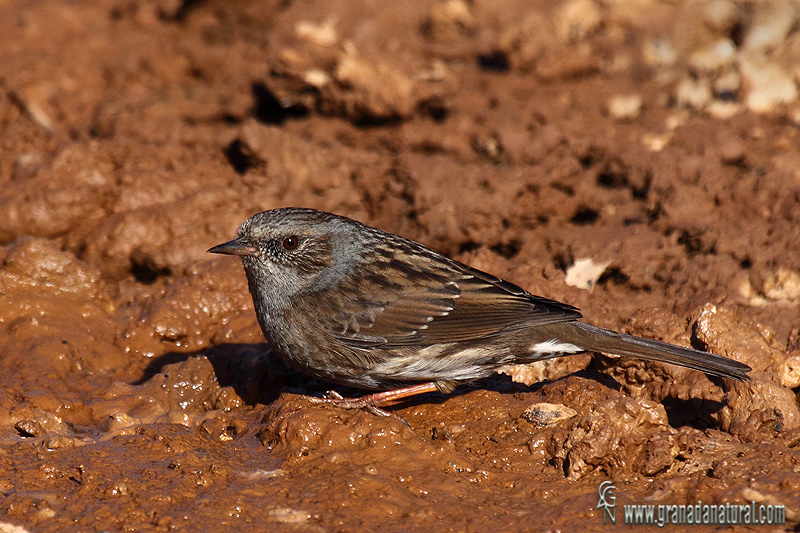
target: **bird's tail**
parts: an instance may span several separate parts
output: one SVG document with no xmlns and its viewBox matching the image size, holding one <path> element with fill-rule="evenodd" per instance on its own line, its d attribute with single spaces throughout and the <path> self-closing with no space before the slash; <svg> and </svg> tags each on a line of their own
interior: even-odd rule
<svg viewBox="0 0 800 533">
<path fill-rule="evenodd" d="M 718 376 L 731 378 L 741 381 L 750 379 L 747 373 L 752 370 L 748 365 L 710 353 L 620 333 L 578 321 L 569 322 L 572 327 L 569 342 L 581 347 L 588 351 L 592 351 L 622 356 L 628 356 L 641 359 L 674 364 Z"/>
</svg>

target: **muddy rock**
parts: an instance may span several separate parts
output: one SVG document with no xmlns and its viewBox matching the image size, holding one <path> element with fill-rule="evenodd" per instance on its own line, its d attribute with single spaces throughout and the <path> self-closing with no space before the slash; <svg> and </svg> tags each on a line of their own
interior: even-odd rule
<svg viewBox="0 0 800 533">
<path fill-rule="evenodd" d="M 123 350 L 143 358 L 150 358 L 164 353 L 168 350 L 185 351 L 197 350 L 209 346 L 209 331 L 217 343 L 246 338 L 258 343 L 261 339 L 257 334 L 252 304 L 247 288 L 246 280 L 240 266 L 233 262 L 211 261 L 190 266 L 179 281 L 166 284 L 158 298 L 144 298 L 138 303 L 136 316 L 130 316 L 130 324 L 118 337 L 118 343 Z"/>
<path fill-rule="evenodd" d="M 516 382 L 532 385 L 539 382 L 556 380 L 577 372 L 585 368 L 590 362 L 591 356 L 587 354 L 583 354 L 566 358 L 546 360 L 534 363 L 515 365 L 509 365 L 501 369 L 500 371 L 509 375 Z"/>
<path fill-rule="evenodd" d="M 29 171 L 30 177 L 16 180 L 15 187 L 4 187 L 0 201 L 7 207 L 0 214 L 0 242 L 8 243 L 20 235 L 35 235 L 43 237 L 53 237 L 63 234 L 69 229 L 90 219 L 102 218 L 105 207 L 116 194 L 113 190 L 114 168 L 97 143 L 87 146 L 74 145 L 67 147 L 46 165 L 42 165 L 38 172 Z M 18 169 L 17 177 L 22 178 Z"/>
<path fill-rule="evenodd" d="M 242 404 L 241 400 L 231 388 L 224 388 L 219 385 L 212 365 L 206 357 L 194 357 L 180 363 L 165 366 L 159 373 L 142 385 L 133 385 L 117 382 L 98 395 L 98 400 L 91 405 L 92 416 L 108 438 L 138 425 L 162 422 L 194 426 L 209 420 L 214 420 Z"/>
<path fill-rule="evenodd" d="M 726 396 L 726 407 L 719 413 L 721 427 L 745 440 L 753 440 L 762 433 L 774 435 L 797 427 L 800 422 L 800 414 L 794 393 L 788 388 L 793 382 L 794 358 L 770 343 L 771 333 L 759 328 L 735 309 L 725 306 L 709 305 L 704 307 L 696 324 L 697 335 L 712 351 L 746 362 L 754 369 L 752 381 L 744 383 L 735 383 Z"/>
<path fill-rule="evenodd" d="M 370 121 L 378 121 L 407 118 L 412 110 L 413 102 L 411 98 L 412 81 L 396 67 L 386 63 L 373 63 L 361 58 L 355 50 L 348 50 L 337 66 L 335 77 L 346 92 L 342 102 L 344 114 L 357 122 Z"/>
<path fill-rule="evenodd" d="M 599 403 L 592 412 L 575 423 L 563 442 L 552 442 L 556 459 L 562 464 L 568 479 L 578 479 L 596 469 L 610 474 L 631 469 L 634 459 L 640 454 L 645 454 L 640 464 L 644 474 L 651 474 L 668 466 L 677 452 L 677 447 L 665 436 L 647 438 L 655 431 L 659 433 L 669 430 L 666 413 L 660 404 L 644 400 L 635 401 L 626 397 Z"/>
<path fill-rule="evenodd" d="M 792 391 L 773 382 L 756 375 L 753 381 L 742 384 L 736 384 L 731 392 L 726 396 L 727 406 L 719 414 L 721 427 L 745 441 L 754 441 L 763 436 L 776 436 L 782 432 L 798 428 L 800 417 L 795 396 Z"/>
<path fill-rule="evenodd" d="M 775 333 L 766 331 L 742 313 L 734 308 L 723 305 L 708 304 L 702 308 L 694 327 L 698 339 L 706 345 L 710 351 L 746 363 L 757 372 L 763 372 L 775 379 L 784 374 L 784 367 L 786 363 L 786 354 L 769 340 Z"/>
<path fill-rule="evenodd" d="M 209 220 L 208 213 L 212 211 L 234 209 L 233 201 L 235 197 L 230 189 L 212 188 L 168 204 L 137 209 L 113 215 L 76 240 L 68 240 L 71 246 L 81 250 L 86 260 L 104 271 L 108 275 L 118 279 L 130 273 L 142 281 L 151 282 L 190 261 L 195 261 L 203 257 L 207 242 L 213 242 L 216 235 L 236 227 L 235 219 L 223 216 L 218 220 Z"/>
<path fill-rule="evenodd" d="M 463 0 L 449 0 L 442 2 L 437 2 L 432 6 L 429 15 L 422 21 L 421 30 L 426 37 L 438 42 L 451 42 L 474 35 L 477 28 L 471 5 Z"/>
<path fill-rule="evenodd" d="M 0 320 L 4 333 L 0 342 L 4 355 L 0 364 L 28 383 L 29 390 L 39 395 L 54 398 L 52 391 L 64 391 L 70 388 L 68 376 L 74 373 L 90 381 L 104 382 L 117 365 L 119 353 L 112 343 L 119 327 L 112 315 L 115 307 L 109 297 L 107 289 L 97 270 L 81 262 L 71 253 L 61 251 L 52 241 L 29 237 L 18 239 L 8 248 L 0 270 L 0 284 L 3 302 Z M 60 406 L 73 404 L 68 398 L 53 401 Z M 5 421 L 14 425 L 16 415 Z"/>
</svg>

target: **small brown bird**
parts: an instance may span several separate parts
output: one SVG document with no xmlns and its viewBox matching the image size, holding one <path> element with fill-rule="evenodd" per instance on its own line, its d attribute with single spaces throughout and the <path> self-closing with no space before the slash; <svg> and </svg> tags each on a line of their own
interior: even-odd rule
<svg viewBox="0 0 800 533">
<path fill-rule="evenodd" d="M 344 407 L 373 407 L 384 402 L 426 392 L 450 392 L 459 384 L 489 376 L 504 364 L 525 363 L 585 352 L 599 352 L 674 364 L 722 377 L 746 381 L 749 366 L 714 354 L 615 332 L 579 321 L 581 314 L 576 307 L 533 295 L 511 283 L 438 254 L 423 245 L 340 216 L 310 209 L 284 208 L 258 213 L 243 223 L 235 239 L 212 248 L 208 252 L 241 256 L 261 329 L 277 354 L 294 369 L 328 382 L 381 392 L 354 399 L 337 398 L 329 401 Z"/>
</svg>

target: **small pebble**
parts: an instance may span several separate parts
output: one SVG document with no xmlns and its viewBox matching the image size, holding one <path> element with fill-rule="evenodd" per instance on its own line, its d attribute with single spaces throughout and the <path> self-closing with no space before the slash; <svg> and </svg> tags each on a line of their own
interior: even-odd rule
<svg viewBox="0 0 800 533">
<path fill-rule="evenodd" d="M 617 120 L 628 120 L 636 118 L 640 113 L 643 105 L 641 96 L 637 94 L 631 95 L 620 95 L 612 97 L 609 101 L 608 106 L 608 111 L 611 117 Z"/>
<path fill-rule="evenodd" d="M 521 414 L 522 418 L 540 428 L 552 426 L 563 420 L 569 419 L 577 415 L 576 411 L 564 405 L 547 403 L 542 402 L 530 406 Z"/>
</svg>

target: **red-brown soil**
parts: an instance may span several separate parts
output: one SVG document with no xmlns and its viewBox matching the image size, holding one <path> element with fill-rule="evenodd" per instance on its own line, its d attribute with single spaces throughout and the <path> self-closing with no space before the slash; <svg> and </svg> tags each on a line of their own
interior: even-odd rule
<svg viewBox="0 0 800 533">
<path fill-rule="evenodd" d="M 532 531 L 605 530 L 597 489 L 607 479 L 616 485 L 618 527 L 624 503 L 786 505 L 787 529 L 796 528 L 800 503 L 800 207 L 800 13 L 793 2 L 631 0 L 366 2 L 177 0 L 11 1 L 0 5 L 0 531 Z M 515 370 L 444 395 L 430 394 L 388 407 L 402 419 L 309 404 L 301 395 L 324 393 L 329 386 L 289 371 L 272 358 L 257 325 L 240 263 L 204 251 L 234 236 L 237 226 L 254 212 L 282 206 L 312 207 L 342 214 L 420 242 L 539 294 L 579 306 L 590 323 L 725 354 L 754 367 L 751 383 L 731 383 L 673 367 L 593 354 Z M 588 280 L 573 282 L 576 264 L 602 265 Z M 543 402 L 565 417 L 540 423 Z"/>
</svg>

